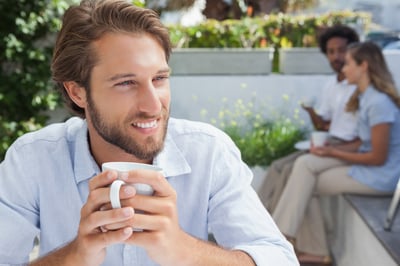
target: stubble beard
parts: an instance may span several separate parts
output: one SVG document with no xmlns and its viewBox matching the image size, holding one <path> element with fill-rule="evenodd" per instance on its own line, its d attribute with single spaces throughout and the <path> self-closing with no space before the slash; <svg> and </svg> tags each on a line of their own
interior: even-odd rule
<svg viewBox="0 0 400 266">
<path fill-rule="evenodd" d="M 87 112 L 94 128 L 99 135 L 107 142 L 117 147 L 141 160 L 151 160 L 161 152 L 163 148 L 167 130 L 169 115 L 165 109 L 163 109 L 162 114 L 163 121 L 164 123 L 162 131 L 162 137 L 159 141 L 151 136 L 147 137 L 143 142 L 139 142 L 130 135 L 124 133 L 121 127 L 105 120 L 100 113 L 89 94 L 88 99 Z M 142 113 L 136 115 L 136 118 L 147 119 L 152 118 Z"/>
<path fill-rule="evenodd" d="M 344 64 L 344 62 L 336 60 L 330 63 L 331 67 L 336 73 L 340 73 L 342 71 Z"/>
</svg>

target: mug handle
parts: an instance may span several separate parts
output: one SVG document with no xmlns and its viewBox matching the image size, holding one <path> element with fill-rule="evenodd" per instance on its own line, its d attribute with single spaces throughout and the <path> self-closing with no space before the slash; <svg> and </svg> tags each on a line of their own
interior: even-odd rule
<svg viewBox="0 0 400 266">
<path fill-rule="evenodd" d="M 119 196 L 119 192 L 122 185 L 126 183 L 125 182 L 121 180 L 115 180 L 111 185 L 109 197 L 111 202 L 112 208 L 121 208 L 121 205 Z"/>
</svg>

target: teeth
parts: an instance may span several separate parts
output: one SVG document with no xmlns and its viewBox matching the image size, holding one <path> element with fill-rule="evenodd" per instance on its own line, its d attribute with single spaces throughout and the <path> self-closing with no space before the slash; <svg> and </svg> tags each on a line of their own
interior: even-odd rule
<svg viewBox="0 0 400 266">
<path fill-rule="evenodd" d="M 144 123 L 134 123 L 133 125 L 140 128 L 151 128 L 156 126 L 157 124 L 157 120 L 153 120 L 155 121 Z"/>
</svg>

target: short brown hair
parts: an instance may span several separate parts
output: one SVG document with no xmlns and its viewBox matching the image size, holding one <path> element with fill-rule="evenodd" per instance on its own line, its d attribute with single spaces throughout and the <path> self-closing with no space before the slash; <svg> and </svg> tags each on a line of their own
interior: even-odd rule
<svg viewBox="0 0 400 266">
<path fill-rule="evenodd" d="M 93 50 L 92 43 L 102 37 L 105 33 L 112 32 L 143 34 L 148 34 L 157 40 L 163 48 L 165 52 L 166 59 L 168 62 L 171 51 L 171 47 L 168 30 L 161 22 L 157 13 L 152 10 L 138 7 L 133 5 L 126 1 L 120 0 L 83 0 L 79 6 L 72 6 L 64 14 L 62 27 L 58 35 L 54 51 L 51 68 L 52 72 L 52 77 L 65 100 L 67 107 L 78 115 L 84 118 L 84 110 L 75 104 L 69 97 L 63 85 L 63 82 L 70 81 L 74 81 L 89 90 L 90 86 L 89 82 L 92 69 L 97 64 L 97 57 Z"/>
</svg>

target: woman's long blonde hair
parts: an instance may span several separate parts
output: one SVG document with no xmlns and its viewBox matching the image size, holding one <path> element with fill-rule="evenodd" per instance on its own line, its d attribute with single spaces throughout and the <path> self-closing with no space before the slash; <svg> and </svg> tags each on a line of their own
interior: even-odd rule
<svg viewBox="0 0 400 266">
<path fill-rule="evenodd" d="M 388 95 L 397 106 L 400 107 L 400 98 L 398 93 L 392 76 L 389 70 L 384 57 L 379 46 L 378 46 L 372 42 L 360 42 L 349 44 L 347 50 L 351 56 L 358 65 L 365 61 L 368 63 L 368 73 L 371 83 L 375 89 Z M 356 90 L 351 97 L 347 103 L 346 110 L 350 112 L 354 112 L 358 110 L 359 106 L 359 97 L 360 91 Z"/>
</svg>

